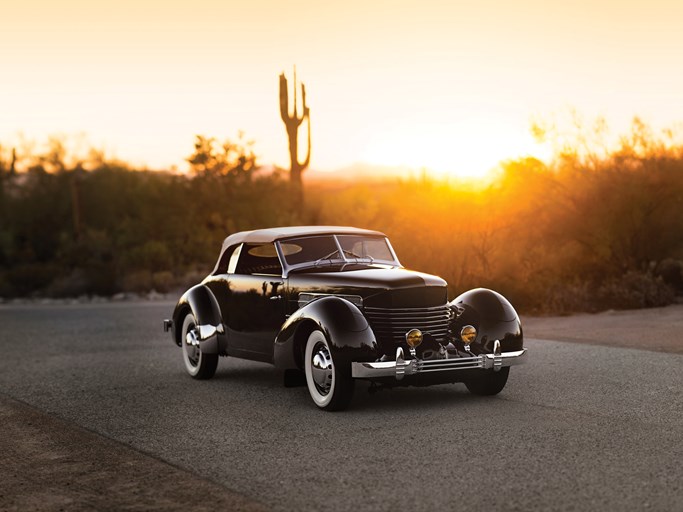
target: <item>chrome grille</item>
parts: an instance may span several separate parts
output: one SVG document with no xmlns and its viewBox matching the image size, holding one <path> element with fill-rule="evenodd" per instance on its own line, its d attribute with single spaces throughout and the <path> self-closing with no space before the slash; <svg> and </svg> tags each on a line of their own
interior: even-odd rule
<svg viewBox="0 0 683 512">
<path fill-rule="evenodd" d="M 425 333 L 429 333 L 439 342 L 444 341 L 447 336 L 450 314 L 449 306 L 445 304 L 441 306 L 422 308 L 397 308 L 391 309 L 385 308 L 367 307 L 363 309 L 372 329 L 380 342 L 388 342 L 394 344 L 405 343 L 405 333 L 411 329 L 416 328 Z"/>
</svg>

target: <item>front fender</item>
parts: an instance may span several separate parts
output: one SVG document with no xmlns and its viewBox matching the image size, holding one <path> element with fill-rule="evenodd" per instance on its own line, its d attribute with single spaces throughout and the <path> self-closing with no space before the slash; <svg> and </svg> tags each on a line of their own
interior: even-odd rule
<svg viewBox="0 0 683 512">
<path fill-rule="evenodd" d="M 226 341 L 225 337 L 223 324 L 219 306 L 217 301 L 210 289 L 202 284 L 198 284 L 185 292 L 179 300 L 174 310 L 173 316 L 172 331 L 173 337 L 177 345 L 181 345 L 181 335 L 180 331 L 184 317 L 188 312 L 192 312 L 197 322 L 197 326 L 213 326 L 217 328 L 216 334 L 204 340 L 200 340 L 200 345 L 203 353 L 212 354 L 221 353 Z"/>
<path fill-rule="evenodd" d="M 377 357 L 377 344 L 375 336 L 366 319 L 358 308 L 347 300 L 333 295 L 312 301 L 298 310 L 288 318 L 275 340 L 274 353 L 274 362 L 276 367 L 286 369 L 303 367 L 301 357 L 308 336 L 313 329 L 320 329 L 326 336 L 336 364 L 346 367 L 352 362 L 374 361 Z"/>
<path fill-rule="evenodd" d="M 472 352 L 477 355 L 484 353 L 492 353 L 494 341 L 499 339 L 502 353 L 523 350 L 523 334 L 521 322 L 517 313 L 508 300 L 503 296 L 495 291 L 483 288 L 477 288 L 466 292 L 455 298 L 450 304 L 456 312 L 455 318 L 450 326 L 456 342 L 461 348 L 465 347 L 460 338 L 460 330 L 466 325 L 473 325 L 477 331 L 476 340 L 469 345 Z"/>
</svg>

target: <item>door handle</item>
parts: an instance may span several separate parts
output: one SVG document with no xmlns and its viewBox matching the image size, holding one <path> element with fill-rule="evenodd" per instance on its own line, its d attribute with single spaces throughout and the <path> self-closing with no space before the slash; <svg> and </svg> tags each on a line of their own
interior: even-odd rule
<svg viewBox="0 0 683 512">
<path fill-rule="evenodd" d="M 274 295 L 269 298 L 271 301 L 280 300 L 282 299 L 282 296 L 280 295 Z"/>
</svg>

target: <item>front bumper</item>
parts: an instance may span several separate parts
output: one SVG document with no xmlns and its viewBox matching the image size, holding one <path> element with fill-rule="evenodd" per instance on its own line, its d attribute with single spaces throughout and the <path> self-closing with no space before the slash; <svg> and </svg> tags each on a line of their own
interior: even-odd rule
<svg viewBox="0 0 683 512">
<path fill-rule="evenodd" d="M 435 372 L 442 372 L 472 369 L 491 369 L 498 372 L 501 368 L 524 363 L 526 359 L 527 349 L 523 349 L 519 351 L 501 353 L 498 347 L 494 354 L 482 354 L 478 356 L 428 360 L 413 359 L 405 360 L 403 350 L 398 347 L 396 361 L 378 362 L 352 362 L 352 378 L 369 379 L 384 377 L 395 377 L 398 381 L 407 375 Z"/>
</svg>

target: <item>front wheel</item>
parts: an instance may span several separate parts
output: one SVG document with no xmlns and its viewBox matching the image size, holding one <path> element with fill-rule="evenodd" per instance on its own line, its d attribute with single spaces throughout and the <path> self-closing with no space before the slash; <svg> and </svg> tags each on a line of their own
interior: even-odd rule
<svg viewBox="0 0 683 512">
<path fill-rule="evenodd" d="M 202 352 L 200 347 L 191 343 L 190 339 L 187 335 L 196 331 L 196 321 L 193 313 L 188 313 L 183 320 L 181 335 L 181 342 L 184 365 L 187 371 L 193 378 L 203 380 L 213 378 L 217 367 L 218 359 L 218 354 L 206 354 Z"/>
<path fill-rule="evenodd" d="M 304 367 L 307 386 L 311 397 L 319 408 L 330 411 L 341 410 L 347 408 L 352 398 L 354 387 L 354 382 L 349 372 L 335 363 L 326 336 L 319 330 L 314 330 L 309 336 L 307 341 L 304 358 Z"/>
<path fill-rule="evenodd" d="M 509 367 L 502 367 L 499 371 L 495 372 L 491 370 L 487 370 L 485 374 L 469 380 L 465 382 L 467 389 L 472 393 L 476 395 L 487 396 L 495 395 L 501 392 L 505 386 L 509 375 Z"/>
</svg>

